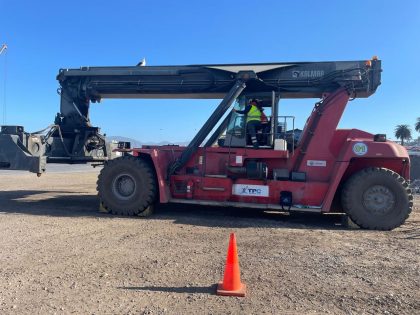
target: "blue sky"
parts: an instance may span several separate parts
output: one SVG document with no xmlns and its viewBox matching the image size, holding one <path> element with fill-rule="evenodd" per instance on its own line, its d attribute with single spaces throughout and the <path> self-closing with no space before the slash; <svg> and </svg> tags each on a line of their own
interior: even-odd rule
<svg viewBox="0 0 420 315">
<path fill-rule="evenodd" d="M 38 130 L 52 123 L 59 108 L 58 84 L 55 78 L 59 68 L 91 66 L 134 65 L 145 56 L 149 65 L 299 61 L 365 60 L 377 54 L 383 62 L 382 84 L 375 95 L 367 99 L 359 99 L 349 104 L 339 127 L 360 129 L 375 133 L 387 133 L 391 138 L 396 124 L 413 124 L 420 115 L 420 15 L 420 1 L 248 1 L 78 1 L 34 1 L 0 0 L 0 44 L 7 43 L 9 48 L 6 56 L 0 56 L 0 107 L 4 106 L 4 93 L 6 92 L 7 124 L 23 124 L 28 131 Z M 127 136 L 144 141 L 183 141 L 191 139 L 217 105 L 217 100 L 105 100 L 100 104 L 91 105 L 91 122 L 109 135 Z M 309 99 L 297 101 L 286 100 L 281 103 L 281 115 L 296 115 L 297 126 L 302 127 L 316 100 Z M 7 66 L 6 91 L 4 91 L 4 70 Z"/>
</svg>

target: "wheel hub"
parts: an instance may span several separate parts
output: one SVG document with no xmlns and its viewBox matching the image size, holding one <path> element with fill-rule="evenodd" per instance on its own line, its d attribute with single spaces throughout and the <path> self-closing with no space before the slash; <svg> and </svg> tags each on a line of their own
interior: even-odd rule
<svg viewBox="0 0 420 315">
<path fill-rule="evenodd" d="M 381 185 L 375 185 L 366 190 L 363 195 L 363 202 L 364 206 L 367 210 L 376 214 L 385 214 L 389 212 L 393 209 L 395 202 L 395 197 L 393 193 L 386 187 Z"/>
<path fill-rule="evenodd" d="M 121 174 L 114 179 L 112 186 L 112 190 L 115 195 L 120 199 L 126 200 L 133 196 L 136 190 L 136 183 L 134 179 L 131 175 L 127 174 Z"/>
</svg>

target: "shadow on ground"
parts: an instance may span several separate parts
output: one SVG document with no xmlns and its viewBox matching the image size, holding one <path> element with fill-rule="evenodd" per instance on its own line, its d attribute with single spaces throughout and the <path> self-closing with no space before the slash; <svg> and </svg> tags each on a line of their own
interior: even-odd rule
<svg viewBox="0 0 420 315">
<path fill-rule="evenodd" d="M 156 207 L 155 214 L 146 220 L 170 220 L 177 224 L 184 224 L 200 226 L 245 228 L 250 227 L 280 227 L 310 229 L 347 229 L 342 223 L 343 215 L 331 214 L 295 213 L 291 214 L 274 211 L 264 211 L 255 209 L 224 207 L 215 207 L 194 205 L 172 204 L 164 204 Z M 67 191 L 23 190 L 7 191 L 0 192 L 0 212 L 8 213 L 38 215 L 72 217 L 99 217 L 111 219 L 116 218 L 115 216 L 99 212 L 99 201 L 97 196 L 83 192 Z M 134 217 L 131 219 L 144 219 L 138 217 Z"/>
<path fill-rule="evenodd" d="M 174 287 L 155 286 L 133 287 L 119 287 L 117 288 L 123 290 L 144 291 L 160 292 L 175 293 L 196 293 L 215 294 L 217 288 L 217 284 L 210 286 L 196 286 Z"/>
<path fill-rule="evenodd" d="M 420 238 L 420 221 L 410 220 L 412 221 L 407 221 L 404 225 L 404 230 L 401 231 L 402 237 L 401 236 L 402 239 L 413 240 L 419 240 Z"/>
<path fill-rule="evenodd" d="M 53 191 L 39 190 L 20 190 L 16 191 L 0 191 L 0 212 L 38 215 L 59 216 L 67 216 L 71 217 L 76 216 L 98 216 L 98 199 L 96 195 L 87 195 L 85 192 L 57 190 Z"/>
</svg>

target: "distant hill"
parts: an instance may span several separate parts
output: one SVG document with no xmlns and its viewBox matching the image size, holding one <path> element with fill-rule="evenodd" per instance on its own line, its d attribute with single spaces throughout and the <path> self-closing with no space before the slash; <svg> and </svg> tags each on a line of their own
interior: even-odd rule
<svg viewBox="0 0 420 315">
<path fill-rule="evenodd" d="M 122 136 L 107 136 L 105 140 L 109 142 L 114 141 L 118 141 L 131 142 L 131 148 L 140 147 L 143 145 L 161 145 L 174 144 L 182 146 L 186 146 L 189 142 L 186 141 L 182 142 L 171 142 L 167 141 L 155 142 L 143 142 L 136 139 L 131 138 Z"/>
</svg>

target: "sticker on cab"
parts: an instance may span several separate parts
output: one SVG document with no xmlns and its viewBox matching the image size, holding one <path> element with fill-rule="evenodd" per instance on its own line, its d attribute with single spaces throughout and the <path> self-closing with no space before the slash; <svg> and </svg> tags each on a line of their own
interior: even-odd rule
<svg viewBox="0 0 420 315">
<path fill-rule="evenodd" d="M 307 166 L 312 167 L 326 167 L 327 162 L 324 160 L 307 160 Z"/>
<path fill-rule="evenodd" d="M 353 150 L 354 154 L 359 155 L 357 156 L 362 156 L 368 153 L 368 148 L 366 144 L 362 142 L 358 142 L 353 145 Z"/>
</svg>

